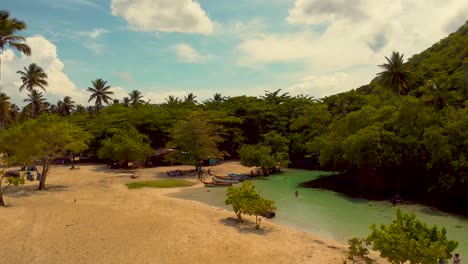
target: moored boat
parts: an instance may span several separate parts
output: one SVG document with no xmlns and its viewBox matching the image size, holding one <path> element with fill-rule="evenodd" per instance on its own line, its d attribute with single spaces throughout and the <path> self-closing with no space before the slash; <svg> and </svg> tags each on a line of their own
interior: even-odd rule
<svg viewBox="0 0 468 264">
<path fill-rule="evenodd" d="M 228 183 L 214 182 L 207 182 L 203 181 L 204 186 L 207 187 L 225 187 L 232 186 L 232 183 Z"/>
<path fill-rule="evenodd" d="M 214 176 L 213 178 L 213 182 L 224 183 L 230 183 L 235 184 L 239 183 L 239 179 L 230 178 L 226 178 Z"/>
<path fill-rule="evenodd" d="M 228 176 L 235 178 L 241 179 L 245 179 L 244 180 L 249 178 L 250 177 L 246 174 L 230 173 L 228 173 Z"/>
</svg>

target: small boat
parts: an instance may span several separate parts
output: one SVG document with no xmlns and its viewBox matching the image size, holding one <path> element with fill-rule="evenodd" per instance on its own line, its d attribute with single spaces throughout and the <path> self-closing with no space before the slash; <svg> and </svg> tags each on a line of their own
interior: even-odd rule
<svg viewBox="0 0 468 264">
<path fill-rule="evenodd" d="M 232 183 L 228 183 L 214 182 L 207 182 L 203 181 L 204 186 L 207 187 L 225 187 L 232 186 Z"/>
<path fill-rule="evenodd" d="M 241 179 L 245 179 L 244 180 L 249 178 L 250 177 L 246 174 L 230 173 L 228 173 L 228 176 L 235 178 Z"/>
<path fill-rule="evenodd" d="M 214 176 L 213 178 L 213 182 L 224 183 L 230 183 L 235 184 L 239 183 L 240 180 L 238 179 L 227 177 L 222 177 Z"/>
</svg>

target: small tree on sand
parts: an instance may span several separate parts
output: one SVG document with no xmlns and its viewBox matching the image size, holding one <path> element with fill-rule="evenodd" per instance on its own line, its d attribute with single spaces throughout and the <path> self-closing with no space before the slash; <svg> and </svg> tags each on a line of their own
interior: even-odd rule
<svg viewBox="0 0 468 264">
<path fill-rule="evenodd" d="M 11 154 L 9 158 L 12 163 L 26 164 L 34 162 L 40 163 L 43 167 L 38 190 L 45 190 L 45 184 L 50 165 L 57 159 L 67 156 L 69 152 L 79 153 L 87 148 L 86 142 L 88 141 L 89 135 L 80 128 L 75 125 L 70 123 L 65 119 L 55 115 L 51 115 L 43 114 L 39 118 L 29 120 L 20 125 L 15 126 L 3 131 L 0 137 L 0 151 Z"/>
<path fill-rule="evenodd" d="M 0 206 L 7 206 L 4 202 L 3 195 L 6 191 L 11 185 L 15 186 L 23 185 L 25 182 L 24 175 L 16 175 L 12 176 L 6 175 L 5 171 L 1 169 L 0 174 Z M 6 185 L 2 186 L 3 183 L 7 184 Z"/>
<path fill-rule="evenodd" d="M 234 211 L 237 216 L 239 222 L 243 222 L 242 214 L 255 215 L 256 217 L 256 227 L 259 228 L 259 221 L 258 216 L 264 214 L 270 210 L 276 210 L 276 208 L 273 201 L 264 199 L 255 191 L 255 186 L 249 182 L 244 182 L 241 187 L 236 187 L 232 186 L 228 187 L 227 192 L 227 198 L 225 201 L 225 205 L 232 205 Z"/>
<path fill-rule="evenodd" d="M 414 214 L 409 215 L 397 210 L 397 219 L 387 226 L 383 225 L 379 228 L 375 225 L 371 225 L 372 232 L 366 240 L 372 243 L 373 249 L 380 251 L 382 257 L 386 258 L 391 263 L 414 263 L 429 264 L 436 263 L 440 259 L 448 259 L 452 257 L 452 253 L 458 245 L 458 242 L 447 239 L 445 227 L 438 231 L 437 226 L 430 228 L 424 223 L 415 218 Z"/>
</svg>

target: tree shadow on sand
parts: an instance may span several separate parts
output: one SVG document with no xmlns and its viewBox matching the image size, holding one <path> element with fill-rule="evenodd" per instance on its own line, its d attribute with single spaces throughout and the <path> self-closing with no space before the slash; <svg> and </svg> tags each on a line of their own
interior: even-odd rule
<svg viewBox="0 0 468 264">
<path fill-rule="evenodd" d="M 46 191 L 42 191 L 37 189 L 38 185 L 34 184 L 34 185 L 23 186 L 14 188 L 15 187 L 10 187 L 4 195 L 4 197 L 13 197 L 17 198 L 22 197 L 29 197 L 35 195 L 41 195 L 45 194 L 49 192 L 56 192 L 63 191 L 69 188 L 69 186 L 61 185 L 50 184 L 46 184 Z"/>
<path fill-rule="evenodd" d="M 224 224 L 226 226 L 232 227 L 236 228 L 239 233 L 243 233 L 245 234 L 249 233 L 261 235 L 265 235 L 272 231 L 264 227 L 260 226 L 260 229 L 256 229 L 255 226 L 255 222 L 254 222 L 244 219 L 244 222 L 239 222 L 238 223 L 237 218 L 229 217 L 228 218 L 224 218 L 220 220 L 220 223 Z"/>
</svg>

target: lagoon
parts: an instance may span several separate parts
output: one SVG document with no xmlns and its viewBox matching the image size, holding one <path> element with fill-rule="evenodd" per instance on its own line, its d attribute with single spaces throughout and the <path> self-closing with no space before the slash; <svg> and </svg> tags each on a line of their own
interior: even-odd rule
<svg viewBox="0 0 468 264">
<path fill-rule="evenodd" d="M 395 217 L 395 212 L 398 207 L 405 213 L 415 213 L 418 219 L 422 220 L 430 226 L 436 225 L 447 228 L 447 237 L 460 243 L 459 247 L 455 251 L 461 254 L 462 259 L 468 259 L 468 218 L 444 212 L 431 207 L 415 204 L 402 204 L 394 206 L 388 201 L 371 201 L 364 199 L 351 198 L 329 190 L 305 188 L 298 187 L 300 183 L 314 179 L 320 176 L 330 174 L 326 172 L 286 169 L 283 173 L 270 176 L 256 178 L 249 180 L 253 183 L 264 198 L 274 200 L 277 207 L 277 216 L 269 221 L 282 225 L 291 227 L 346 243 L 347 239 L 354 237 L 366 237 L 370 232 L 369 226 L 373 224 L 389 224 Z M 226 188 L 190 188 L 171 195 L 177 198 L 194 200 L 225 209 L 232 210 L 230 206 L 224 205 Z M 296 198 L 294 193 L 297 189 L 300 195 Z"/>
</svg>

